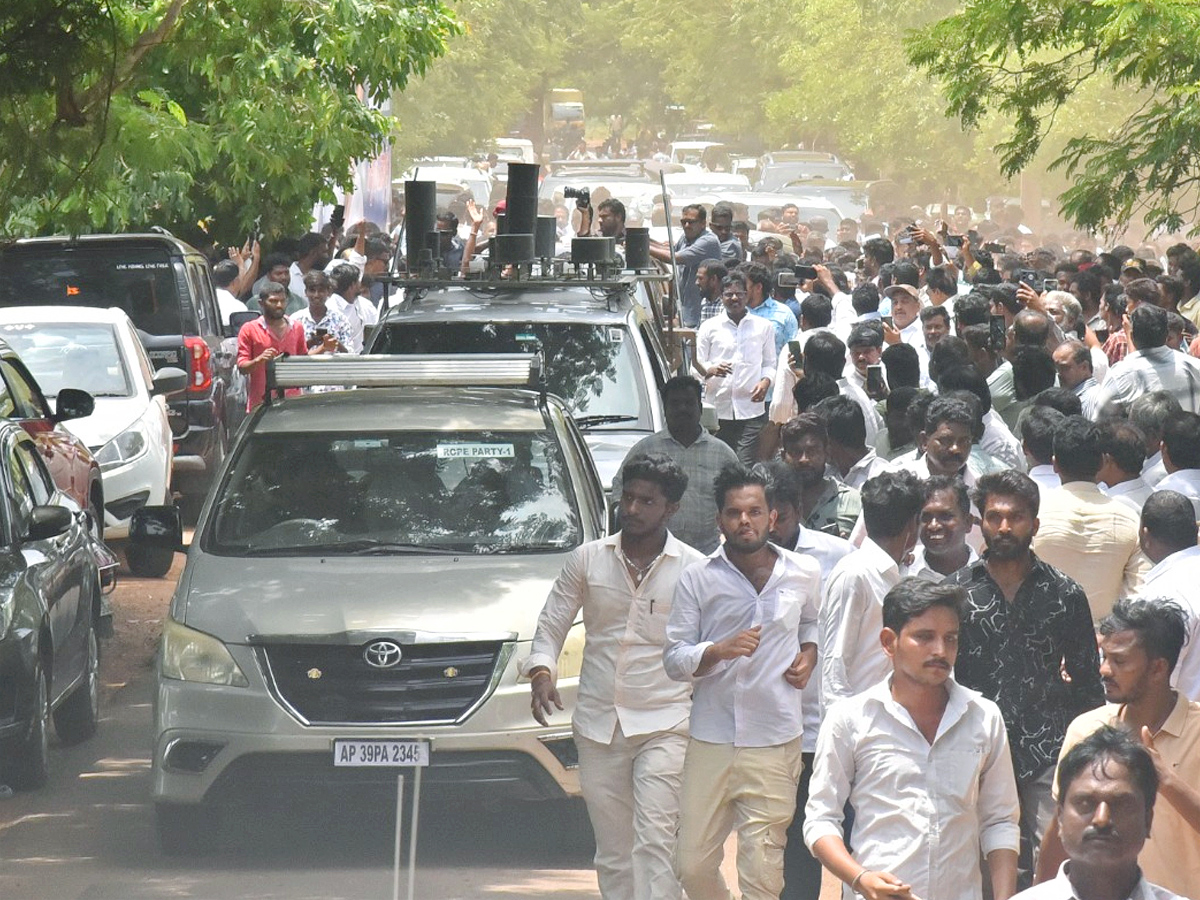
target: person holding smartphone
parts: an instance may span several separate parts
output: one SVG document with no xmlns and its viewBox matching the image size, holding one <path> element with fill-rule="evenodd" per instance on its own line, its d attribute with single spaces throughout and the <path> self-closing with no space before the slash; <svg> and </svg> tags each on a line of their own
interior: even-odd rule
<svg viewBox="0 0 1200 900">
<path fill-rule="evenodd" d="M 342 314 L 326 305 L 332 290 L 330 278 L 322 270 L 312 270 L 304 276 L 305 293 L 308 300 L 308 306 L 297 313 L 295 319 L 303 326 L 308 355 L 340 352 L 349 352 L 352 331 L 349 321 Z"/>
</svg>

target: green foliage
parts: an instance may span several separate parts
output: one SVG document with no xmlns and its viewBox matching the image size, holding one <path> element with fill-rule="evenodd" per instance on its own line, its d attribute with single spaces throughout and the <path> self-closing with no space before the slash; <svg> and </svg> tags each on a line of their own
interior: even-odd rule
<svg viewBox="0 0 1200 900">
<path fill-rule="evenodd" d="M 996 146 L 1004 173 L 1010 175 L 1029 167 L 1073 98 L 1095 83 L 1140 102 L 1112 124 L 1072 117 L 1072 134 L 1052 163 L 1071 183 L 1061 198 L 1064 213 L 1081 227 L 1122 226 L 1141 218 L 1150 227 L 1178 228 L 1197 214 L 1200 177 L 1200 117 L 1192 100 L 1200 85 L 1200 5 L 1191 0 L 973 0 L 928 31 L 911 36 L 906 45 L 910 60 L 940 82 L 950 113 L 971 128 L 992 112 L 1008 123 L 1007 136 Z"/>
<path fill-rule="evenodd" d="M 194 0 L 123 0 L 106 4 L 84 0 L 19 0 L 0 15 L 0 234 L 131 229 L 160 223 L 181 231 L 179 222 L 204 220 L 213 239 L 239 242 L 259 214 L 271 236 L 302 230 L 317 197 L 332 201 L 334 187 L 348 183 L 351 161 L 374 155 L 390 135 L 391 121 L 359 98 L 378 103 L 422 73 L 459 28 L 441 0 Z M 45 39 L 32 45 L 17 39 L 33 26 Z"/>
</svg>

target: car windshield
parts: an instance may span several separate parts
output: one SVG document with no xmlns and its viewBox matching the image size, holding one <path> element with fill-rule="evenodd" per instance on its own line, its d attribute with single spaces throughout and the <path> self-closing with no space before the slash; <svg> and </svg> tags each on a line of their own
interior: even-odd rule
<svg viewBox="0 0 1200 900">
<path fill-rule="evenodd" d="M 97 397 L 128 397 L 133 395 L 132 382 L 118 346 L 113 326 L 103 324 L 56 323 L 6 323 L 0 327 L 0 334 L 16 351 L 33 375 L 48 398 L 56 397 L 60 390 L 67 387 L 85 390 Z"/>
<path fill-rule="evenodd" d="M 422 323 L 405 319 L 386 328 L 370 352 L 388 354 L 528 353 L 541 351 L 545 354 L 548 391 L 562 398 L 578 421 L 587 427 L 652 430 L 647 392 L 627 328 L 622 325 L 551 323 L 455 322 Z"/>
<path fill-rule="evenodd" d="M 828 179 L 837 180 L 849 177 L 850 171 L 844 164 L 833 162 L 810 161 L 771 162 L 762 169 L 758 190 L 777 190 L 792 181 L 800 179 Z"/>
<path fill-rule="evenodd" d="M 41 247 L 33 246 L 8 247 L 0 256 L 0 306 L 63 305 L 105 308 L 116 306 L 125 311 L 138 329 L 153 335 L 178 335 L 182 330 L 177 275 L 166 251 L 148 247 L 100 246 Z"/>
<path fill-rule="evenodd" d="M 477 554 L 568 550 L 581 542 L 581 527 L 559 443 L 550 431 L 385 431 L 354 433 L 297 433 L 251 436 L 239 450 L 223 490 L 223 500 L 208 527 L 208 547 L 212 552 L 239 555 L 360 555 L 449 552 Z"/>
</svg>

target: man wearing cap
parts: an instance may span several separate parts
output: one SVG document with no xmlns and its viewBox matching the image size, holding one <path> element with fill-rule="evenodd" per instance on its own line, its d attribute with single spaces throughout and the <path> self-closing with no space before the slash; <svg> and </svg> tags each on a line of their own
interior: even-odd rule
<svg viewBox="0 0 1200 900">
<path fill-rule="evenodd" d="M 918 353 L 923 377 L 927 376 L 928 368 L 928 353 L 924 339 L 924 331 L 920 316 L 922 306 L 918 290 L 907 284 L 894 284 L 884 290 L 884 294 L 891 302 L 892 315 L 894 327 L 884 327 L 884 341 L 890 344 L 904 343 L 913 347 Z"/>
</svg>

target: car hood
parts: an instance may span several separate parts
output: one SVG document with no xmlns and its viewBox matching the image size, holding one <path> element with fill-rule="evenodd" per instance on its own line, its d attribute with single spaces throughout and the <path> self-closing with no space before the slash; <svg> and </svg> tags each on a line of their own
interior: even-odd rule
<svg viewBox="0 0 1200 900">
<path fill-rule="evenodd" d="M 631 448 L 651 432 L 641 431 L 634 432 L 624 431 L 598 431 L 584 432 L 585 441 L 591 453 L 602 485 L 606 493 L 610 491 L 613 479 Z"/>
<path fill-rule="evenodd" d="M 551 585 L 568 555 L 556 552 L 513 556 L 345 556 L 269 558 L 222 557 L 206 554 L 192 555 L 181 589 L 187 592 L 181 620 L 188 626 L 215 636 L 228 643 L 245 643 L 250 636 L 334 636 L 367 632 L 490 635 L 515 633 L 523 640 L 530 640 Z"/>
<path fill-rule="evenodd" d="M 125 430 L 144 414 L 148 400 L 144 397 L 96 397 L 93 414 L 89 416 L 64 422 L 63 426 L 90 448 L 97 449 Z"/>
</svg>

